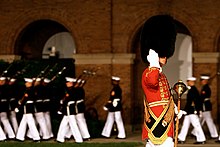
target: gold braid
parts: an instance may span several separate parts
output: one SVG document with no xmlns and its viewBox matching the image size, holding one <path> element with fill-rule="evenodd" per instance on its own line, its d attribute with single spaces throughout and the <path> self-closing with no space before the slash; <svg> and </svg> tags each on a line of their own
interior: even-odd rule
<svg viewBox="0 0 220 147">
<path fill-rule="evenodd" d="M 146 101 L 147 100 L 144 100 L 144 104 L 145 110 L 144 108 L 145 116 L 145 121 L 149 123 L 151 121 L 150 118 L 149 112 L 148 109 L 148 105 Z"/>
<path fill-rule="evenodd" d="M 164 117 L 164 120 L 162 120 L 166 122 L 167 123 L 171 123 L 169 122 L 173 119 L 174 115 L 174 102 L 172 96 L 170 98 L 169 104 L 168 102 L 169 107 L 167 112 Z"/>
</svg>

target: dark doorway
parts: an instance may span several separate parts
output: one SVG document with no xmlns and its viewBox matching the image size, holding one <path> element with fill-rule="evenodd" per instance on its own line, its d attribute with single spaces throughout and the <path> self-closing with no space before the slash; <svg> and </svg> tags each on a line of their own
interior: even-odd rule
<svg viewBox="0 0 220 147">
<path fill-rule="evenodd" d="M 42 58 L 42 54 L 43 48 L 46 42 L 49 38 L 55 34 L 62 32 L 69 32 L 64 26 L 54 21 L 50 20 L 40 20 L 33 22 L 24 28 L 22 32 L 19 35 L 16 41 L 15 46 L 15 54 L 21 56 L 21 59 L 40 59 Z"/>
</svg>

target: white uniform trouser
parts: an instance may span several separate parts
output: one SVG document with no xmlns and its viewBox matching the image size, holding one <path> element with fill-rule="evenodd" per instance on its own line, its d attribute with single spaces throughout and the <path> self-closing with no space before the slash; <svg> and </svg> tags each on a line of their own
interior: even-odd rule
<svg viewBox="0 0 220 147">
<path fill-rule="evenodd" d="M 6 112 L 1 112 L 0 114 L 0 118 L 4 128 L 5 134 L 7 134 L 10 139 L 15 138 L 15 134 L 8 119 L 7 114 Z"/>
<path fill-rule="evenodd" d="M 13 129 L 16 135 L 18 128 L 18 123 L 16 115 L 16 112 L 14 111 L 10 111 L 10 113 L 9 118 L 12 125 Z"/>
<path fill-rule="evenodd" d="M 44 113 L 44 117 L 46 121 L 46 126 L 47 126 L 50 137 L 53 137 L 54 136 L 52 130 L 51 120 L 50 113 L 49 111 L 45 112 Z"/>
<path fill-rule="evenodd" d="M 118 132 L 118 136 L 116 137 L 120 138 L 124 138 L 126 137 L 125 132 L 125 131 L 122 118 L 121 113 L 120 111 L 115 111 L 117 112 L 108 112 L 108 114 L 106 122 L 104 127 L 102 131 L 102 135 L 106 137 L 110 137 L 112 128 L 115 120 L 117 126 Z"/>
<path fill-rule="evenodd" d="M 200 123 L 198 115 L 194 114 L 189 114 L 191 115 L 185 115 L 183 122 L 183 124 L 180 132 L 178 136 L 178 139 L 181 141 L 185 141 L 190 125 L 191 124 L 192 124 L 195 130 L 196 141 L 198 142 L 202 142 L 206 140 L 205 136 Z"/>
<path fill-rule="evenodd" d="M 90 136 L 87 125 L 84 115 L 84 113 L 79 113 L 77 114 L 76 115 L 76 120 L 80 131 L 82 136 L 82 138 L 87 139 L 85 138 L 90 138 Z"/>
<path fill-rule="evenodd" d="M 213 138 L 217 138 L 218 136 L 217 128 L 216 127 L 214 123 L 212 118 L 211 111 L 204 111 L 206 112 L 202 112 L 202 118 L 200 118 L 201 125 L 204 126 L 202 125 L 206 122 L 207 125 L 211 136 Z M 192 133 L 194 135 L 195 135 L 195 131 L 193 128 Z"/>
<path fill-rule="evenodd" d="M 6 136 L 1 126 L 0 127 L 0 141 L 6 140 Z"/>
<path fill-rule="evenodd" d="M 76 121 L 76 119 L 74 115 L 67 115 L 69 116 L 64 115 L 59 127 L 59 129 L 57 135 L 57 141 L 62 142 L 66 141 L 65 140 L 65 136 L 67 132 L 68 134 L 69 126 L 71 130 L 74 138 L 76 143 L 77 141 L 78 143 L 83 142 L 83 140 L 78 127 Z"/>
<path fill-rule="evenodd" d="M 169 137 L 162 143 L 164 144 L 157 145 L 153 144 L 150 140 L 147 142 L 145 147 L 174 147 L 174 143 L 172 138 L 170 137 Z"/>
<path fill-rule="evenodd" d="M 36 121 L 39 125 L 39 129 L 42 134 L 42 138 L 45 139 L 49 139 L 50 137 L 47 126 L 46 121 L 44 115 L 44 113 L 42 112 L 38 112 L 34 114 L 35 116 Z"/>
<path fill-rule="evenodd" d="M 16 138 L 22 141 L 24 141 L 24 139 L 27 127 L 27 125 L 30 131 L 31 135 L 31 136 L 33 139 L 34 140 L 40 140 L 39 132 L 38 132 L 35 122 L 34 118 L 32 113 L 27 113 L 29 114 L 23 114 L 23 116 L 21 120 L 20 125 L 19 125 L 17 133 Z"/>
</svg>

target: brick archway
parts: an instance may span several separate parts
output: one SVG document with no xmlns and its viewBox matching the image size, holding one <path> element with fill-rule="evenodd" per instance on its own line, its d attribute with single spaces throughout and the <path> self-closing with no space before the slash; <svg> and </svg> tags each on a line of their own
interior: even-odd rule
<svg viewBox="0 0 220 147">
<path fill-rule="evenodd" d="M 68 31 L 65 27 L 58 23 L 54 21 L 48 20 L 39 20 L 30 24 L 23 29 L 16 40 L 15 47 L 15 54 L 21 55 L 22 59 L 41 59 L 42 55 L 42 51 L 45 44 L 48 39 L 55 34 L 62 32 L 68 32 Z"/>
</svg>

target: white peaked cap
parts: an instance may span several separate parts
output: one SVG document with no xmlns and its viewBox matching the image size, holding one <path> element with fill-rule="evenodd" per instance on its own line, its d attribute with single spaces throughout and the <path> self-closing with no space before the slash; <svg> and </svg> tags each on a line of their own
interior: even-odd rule
<svg viewBox="0 0 220 147">
<path fill-rule="evenodd" d="M 65 77 L 66 81 L 71 82 L 76 82 L 76 79 L 74 78 L 69 77 Z"/>
<path fill-rule="evenodd" d="M 5 80 L 7 78 L 5 77 L 0 77 L 0 80 Z"/>
<path fill-rule="evenodd" d="M 200 76 L 201 79 L 207 80 L 211 77 L 208 76 Z"/>
<path fill-rule="evenodd" d="M 49 83 L 51 80 L 47 78 L 45 78 L 44 81 L 45 83 Z"/>
<path fill-rule="evenodd" d="M 196 77 L 188 77 L 187 80 L 190 81 L 196 81 Z"/>
<path fill-rule="evenodd" d="M 25 82 L 33 82 L 33 79 L 29 78 L 24 78 Z"/>
<path fill-rule="evenodd" d="M 37 78 L 36 81 L 41 81 L 41 78 Z"/>
<path fill-rule="evenodd" d="M 115 76 L 112 76 L 112 80 L 119 81 L 120 81 L 120 78 Z"/>
<path fill-rule="evenodd" d="M 17 79 L 13 78 L 9 80 L 12 82 L 17 81 L 15 80 Z"/>
</svg>

